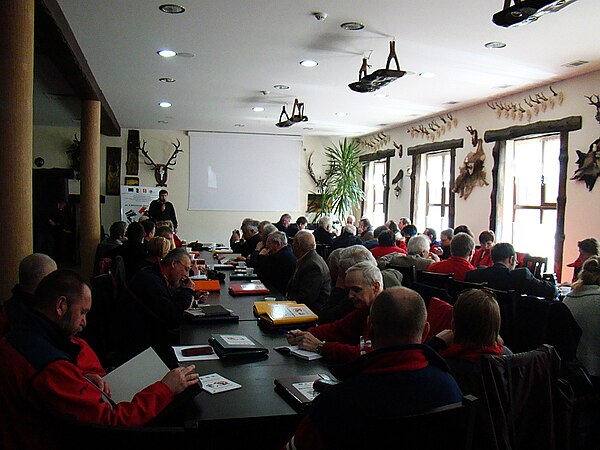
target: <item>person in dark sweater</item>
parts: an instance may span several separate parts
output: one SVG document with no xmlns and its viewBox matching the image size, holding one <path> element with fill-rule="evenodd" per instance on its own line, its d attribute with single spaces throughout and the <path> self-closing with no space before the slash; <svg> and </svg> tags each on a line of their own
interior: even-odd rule
<svg viewBox="0 0 600 450">
<path fill-rule="evenodd" d="M 127 241 L 123 244 L 114 248 L 109 254 L 110 259 L 120 255 L 124 262 L 126 278 L 128 280 L 132 278 L 138 271 L 147 266 L 147 250 L 144 241 L 144 228 L 140 222 L 133 222 L 128 225 L 126 233 Z"/>
<path fill-rule="evenodd" d="M 294 255 L 291 248 L 287 243 L 287 238 L 285 233 L 281 231 L 276 231 L 269 234 L 267 238 L 266 246 L 259 254 L 259 263 L 256 268 L 260 279 L 270 288 L 274 289 L 284 296 L 286 292 L 288 284 L 295 271 L 297 259 Z"/>
</svg>

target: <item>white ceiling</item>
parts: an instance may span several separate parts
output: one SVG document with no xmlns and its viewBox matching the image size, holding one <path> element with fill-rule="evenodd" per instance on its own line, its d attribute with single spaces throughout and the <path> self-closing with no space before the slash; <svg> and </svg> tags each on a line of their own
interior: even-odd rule
<svg viewBox="0 0 600 450">
<path fill-rule="evenodd" d="M 98 83 L 122 127 L 145 129 L 200 130 L 318 135 L 361 135 L 526 89 L 600 69 L 600 39 L 597 26 L 600 15 L 600 0 L 579 0 L 561 11 L 526 26 L 507 29 L 492 24 L 492 15 L 503 8 L 504 0 L 356 0 L 187 0 L 173 1 L 187 8 L 184 14 L 170 15 L 160 12 L 157 6 L 168 1 L 143 0 L 58 0 Z M 400 67 L 410 73 L 378 91 L 387 98 L 351 91 L 347 85 L 357 80 L 363 55 L 370 55 L 371 71 L 385 67 L 390 39 L 395 38 Z M 296 97 L 304 104 L 309 121 L 282 129 L 275 127 L 283 104 L 289 112 Z M 196 56 L 162 59 L 156 52 L 164 47 Z M 357 20 L 365 25 L 364 31 L 343 31 L 339 24 Z M 494 50 L 483 47 L 488 41 L 503 41 L 508 47 Z M 309 58 L 319 62 L 316 68 L 303 68 L 298 61 Z M 577 59 L 591 62 L 576 69 L 562 66 Z M 311 13 L 318 11 L 328 13 L 326 21 L 317 21 Z M 160 100 L 168 100 L 173 106 L 167 110 L 157 106 Z M 175 77 L 176 83 L 160 83 L 159 77 Z M 431 71 L 438 76 L 424 79 L 417 74 Z M 291 86 L 286 92 L 273 88 L 276 83 Z M 265 106 L 265 112 L 252 112 L 252 106 Z M 338 111 L 348 112 L 347 117 L 336 117 Z"/>
</svg>

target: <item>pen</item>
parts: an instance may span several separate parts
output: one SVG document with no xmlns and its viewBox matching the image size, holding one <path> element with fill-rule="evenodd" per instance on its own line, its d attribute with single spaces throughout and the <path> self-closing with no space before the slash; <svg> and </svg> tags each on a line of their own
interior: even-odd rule
<svg viewBox="0 0 600 450">
<path fill-rule="evenodd" d="M 278 328 L 277 331 L 282 334 L 287 335 L 292 335 L 294 334 L 290 331 L 285 329 Z"/>
</svg>

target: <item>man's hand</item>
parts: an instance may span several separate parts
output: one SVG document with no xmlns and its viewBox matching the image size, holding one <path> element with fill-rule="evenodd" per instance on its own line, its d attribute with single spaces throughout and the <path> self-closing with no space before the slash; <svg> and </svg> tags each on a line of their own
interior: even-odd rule
<svg viewBox="0 0 600 450">
<path fill-rule="evenodd" d="M 323 345 L 323 342 L 310 333 L 308 332 L 304 332 L 298 341 L 298 348 L 306 350 L 316 352 L 319 347 Z"/>
<path fill-rule="evenodd" d="M 85 373 L 84 376 L 87 379 L 91 382 L 107 395 L 110 396 L 111 394 L 110 386 L 97 374 L 91 373 Z"/>
<path fill-rule="evenodd" d="M 304 333 L 303 331 L 297 329 L 295 330 L 290 331 L 286 338 L 287 338 L 288 343 L 291 345 L 297 345 L 300 341 L 301 338 Z"/>
<path fill-rule="evenodd" d="M 454 331 L 450 329 L 447 329 L 440 332 L 436 335 L 436 337 L 444 341 L 447 346 L 449 346 L 453 343 L 454 339 Z"/>
<path fill-rule="evenodd" d="M 186 388 L 199 382 L 199 375 L 194 372 L 195 365 L 191 365 L 187 367 L 181 367 L 174 369 L 167 373 L 161 381 L 169 387 L 175 395 L 183 392 Z"/>
<path fill-rule="evenodd" d="M 429 252 L 428 258 L 433 260 L 435 262 L 439 262 L 440 260 L 439 256 L 435 253 L 431 252 Z"/>
<path fill-rule="evenodd" d="M 195 290 L 195 285 L 193 281 L 188 277 L 184 277 L 180 280 L 179 287 L 181 288 L 185 288 L 193 290 Z"/>
</svg>

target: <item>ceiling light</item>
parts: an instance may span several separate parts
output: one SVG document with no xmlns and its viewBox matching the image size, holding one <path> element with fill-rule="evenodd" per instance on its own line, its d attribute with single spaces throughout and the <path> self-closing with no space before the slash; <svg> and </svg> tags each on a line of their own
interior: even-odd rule
<svg viewBox="0 0 600 450">
<path fill-rule="evenodd" d="M 491 49 L 498 49 L 506 47 L 506 44 L 502 42 L 496 41 L 492 41 L 484 44 L 485 47 Z"/>
<path fill-rule="evenodd" d="M 432 78 L 436 76 L 436 74 L 431 72 L 421 72 L 423 73 L 419 73 L 419 76 L 423 78 Z"/>
<path fill-rule="evenodd" d="M 185 8 L 182 6 L 174 4 L 164 4 L 159 6 L 159 10 L 165 13 L 170 14 L 180 14 L 184 12 L 185 12 Z"/>
<path fill-rule="evenodd" d="M 313 60 L 308 59 L 306 60 L 301 60 L 299 64 L 305 67 L 314 67 L 318 65 L 318 63 L 317 62 Z"/>
<path fill-rule="evenodd" d="M 236 127 L 237 127 L 241 128 L 246 126 L 243 124 L 237 123 L 233 125 Z"/>
<path fill-rule="evenodd" d="M 265 108 L 260 106 L 256 106 L 251 109 L 255 112 L 262 112 L 266 109 Z"/>
<path fill-rule="evenodd" d="M 502 85 L 494 86 L 493 89 L 506 89 L 512 87 L 512 85 L 508 84 L 504 84 Z"/>
<path fill-rule="evenodd" d="M 336 112 L 335 115 L 339 117 L 345 117 L 349 114 L 345 112 Z"/>
<path fill-rule="evenodd" d="M 303 127 L 303 130 L 313 130 L 313 128 L 311 127 Z"/>
<path fill-rule="evenodd" d="M 364 25 L 362 23 L 358 22 L 345 22 L 340 25 L 341 28 L 347 31 L 358 31 L 364 29 Z"/>
<path fill-rule="evenodd" d="M 169 102 L 165 101 L 161 101 L 159 104 L 160 107 L 164 108 L 168 108 L 172 106 L 173 105 Z"/>
<path fill-rule="evenodd" d="M 273 86 L 276 89 L 282 90 L 286 90 L 290 88 L 289 86 L 281 84 L 277 84 Z"/>
<path fill-rule="evenodd" d="M 589 61 L 583 60 L 577 60 L 561 65 L 564 67 L 577 67 L 589 63 Z"/>
<path fill-rule="evenodd" d="M 159 55 L 165 58 L 169 58 L 173 57 L 177 55 L 177 52 L 174 51 L 169 49 L 162 49 L 157 52 Z"/>
<path fill-rule="evenodd" d="M 461 103 L 458 101 L 449 101 L 442 104 L 446 105 L 455 105 Z"/>
<path fill-rule="evenodd" d="M 163 120 L 158 120 L 158 123 L 163 124 L 167 124 L 170 122 Z"/>
<path fill-rule="evenodd" d="M 172 83 L 176 81 L 174 78 L 166 77 L 162 77 L 158 79 L 160 80 L 158 81 L 166 83 Z"/>
<path fill-rule="evenodd" d="M 328 14 L 324 12 L 314 12 L 313 15 L 315 18 L 315 19 L 319 21 L 323 21 L 327 18 Z"/>
</svg>

